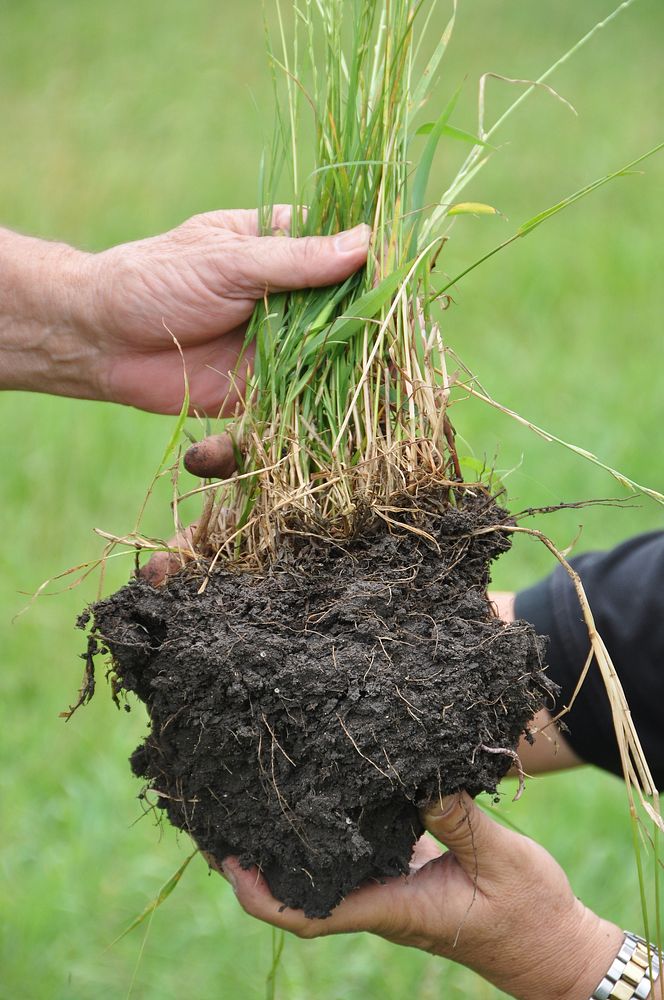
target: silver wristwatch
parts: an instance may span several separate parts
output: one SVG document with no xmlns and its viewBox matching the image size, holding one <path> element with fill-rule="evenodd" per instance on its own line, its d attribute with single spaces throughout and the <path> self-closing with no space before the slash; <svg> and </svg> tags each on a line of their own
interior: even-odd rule
<svg viewBox="0 0 664 1000">
<path fill-rule="evenodd" d="M 655 948 L 643 939 L 625 930 L 625 939 L 612 965 L 589 1000 L 644 1000 L 651 995 L 652 986 L 660 971 L 660 958 Z"/>
</svg>

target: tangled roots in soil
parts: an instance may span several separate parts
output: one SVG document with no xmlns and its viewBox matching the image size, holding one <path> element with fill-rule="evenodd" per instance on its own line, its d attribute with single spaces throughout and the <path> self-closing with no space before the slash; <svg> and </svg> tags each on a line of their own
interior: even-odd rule
<svg viewBox="0 0 664 1000">
<path fill-rule="evenodd" d="M 542 642 L 524 621 L 506 626 L 494 617 L 486 596 L 491 561 L 510 546 L 508 537 L 498 531 L 477 535 L 478 528 L 506 522 L 507 515 L 486 496 L 467 494 L 462 508 L 451 508 L 430 497 L 425 510 L 391 513 L 392 525 L 373 515 L 352 538 L 340 545 L 314 537 L 285 539 L 280 561 L 260 575 L 216 569 L 202 595 L 200 574 L 180 573 L 159 590 L 138 579 L 95 607 L 91 643 L 101 642 L 111 651 L 117 682 L 147 705 L 152 730 L 130 759 L 135 775 L 146 778 L 173 825 L 189 832 L 201 848 L 219 860 L 234 853 L 245 867 L 257 864 L 277 899 L 314 917 L 325 916 L 352 889 L 368 878 L 381 879 L 407 872 L 413 844 L 422 832 L 417 806 L 457 789 L 492 792 L 512 764 L 519 737 L 552 688 L 541 668 Z M 437 543 L 397 524 L 406 520 Z"/>
</svg>

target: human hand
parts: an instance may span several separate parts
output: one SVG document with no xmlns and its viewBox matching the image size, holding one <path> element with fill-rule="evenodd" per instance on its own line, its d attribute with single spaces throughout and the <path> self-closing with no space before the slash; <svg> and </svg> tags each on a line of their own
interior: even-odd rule
<svg viewBox="0 0 664 1000">
<path fill-rule="evenodd" d="M 173 336 L 182 348 L 188 377 L 192 410 L 215 415 L 232 408 L 242 390 L 242 371 L 233 377 L 243 345 L 246 325 L 256 303 L 268 292 L 321 286 L 343 281 L 366 262 L 370 234 L 368 225 L 334 236 L 295 239 L 281 235 L 259 236 L 257 211 L 217 211 L 193 217 L 168 233 L 93 254 L 0 231 L 0 387 L 27 389 L 113 401 L 160 413 L 179 413 L 184 396 L 183 366 Z M 290 230 L 290 207 L 277 206 L 273 216 L 273 233 Z"/>
<path fill-rule="evenodd" d="M 98 297 L 98 344 L 103 356 L 102 386 L 105 397 L 157 412 L 179 412 L 183 396 L 182 365 L 166 326 L 182 347 L 188 376 L 192 409 L 215 415 L 238 400 L 231 378 L 244 342 L 245 326 L 256 304 L 267 292 L 329 285 L 343 280 L 365 263 L 371 230 L 364 225 L 339 236 L 295 239 L 281 235 L 258 237 L 258 213 L 254 211 L 218 211 L 196 216 L 164 235 L 112 248 L 94 259 Z M 273 233 L 282 233 L 290 230 L 291 208 L 279 205 L 273 214 Z"/>
<path fill-rule="evenodd" d="M 310 920 L 301 912 L 282 908 L 256 868 L 244 872 L 235 858 L 225 858 L 221 865 L 209 857 L 210 863 L 231 882 L 241 906 L 251 915 L 306 939 L 333 934 L 367 931 L 403 946 L 415 947 L 466 965 L 507 993 L 522 1000 L 587 1000 L 613 961 L 623 939 L 620 929 L 595 915 L 576 898 L 562 869 L 542 847 L 525 837 L 505 829 L 485 813 L 464 793 L 443 799 L 442 808 L 422 816 L 428 830 L 449 849 L 443 854 L 434 840 L 426 835 L 416 844 L 410 875 L 377 884 L 365 884 L 353 892 L 326 919 Z"/>
</svg>

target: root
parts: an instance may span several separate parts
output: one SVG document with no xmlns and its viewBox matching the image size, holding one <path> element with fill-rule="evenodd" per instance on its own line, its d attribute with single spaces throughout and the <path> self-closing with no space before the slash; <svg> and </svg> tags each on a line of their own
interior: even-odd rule
<svg viewBox="0 0 664 1000">
<path fill-rule="evenodd" d="M 342 729 L 359 755 L 361 757 L 365 760 L 392 784 L 392 780 L 389 775 L 378 766 L 373 760 L 363 753 L 345 725 L 341 717 L 338 713 L 335 713 Z"/>
<path fill-rule="evenodd" d="M 499 747 L 489 747 L 481 743 L 478 749 L 490 754 L 499 754 L 507 756 L 511 759 L 517 772 L 519 781 L 518 789 L 513 799 L 514 802 L 518 801 L 521 797 L 525 789 L 525 773 L 522 766 L 521 761 L 516 751 L 507 748 Z"/>
<path fill-rule="evenodd" d="M 96 639 L 91 635 L 88 640 L 88 645 L 86 653 L 82 654 L 85 664 L 84 672 L 82 682 L 78 694 L 78 698 L 74 705 L 69 707 L 68 710 L 59 713 L 59 717 L 69 721 L 78 708 L 88 703 L 94 695 L 96 686 L 95 675 L 94 657 L 100 650 Z"/>
</svg>

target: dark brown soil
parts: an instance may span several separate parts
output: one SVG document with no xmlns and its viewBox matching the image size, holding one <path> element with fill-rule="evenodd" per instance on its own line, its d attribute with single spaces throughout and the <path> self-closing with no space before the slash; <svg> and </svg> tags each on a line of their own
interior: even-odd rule
<svg viewBox="0 0 664 1000">
<path fill-rule="evenodd" d="M 130 759 L 135 774 L 147 780 L 174 825 L 187 831 L 219 860 L 236 853 L 244 866 L 259 865 L 277 899 L 312 916 L 325 916 L 358 883 L 407 872 L 413 843 L 422 832 L 417 806 L 453 790 L 492 791 L 514 761 L 509 752 L 552 689 L 541 669 L 542 643 L 527 624 L 504 625 L 493 616 L 486 595 L 491 561 L 510 546 L 504 533 L 472 534 L 480 527 L 506 521 L 507 515 L 486 496 L 465 495 L 463 510 L 436 504 L 430 496 L 427 513 L 390 514 L 395 521 L 407 519 L 434 537 L 437 543 L 370 517 L 344 545 L 313 538 L 284 539 L 281 560 L 261 575 L 217 570 L 200 596 L 201 574 L 182 572 L 159 590 L 138 579 L 93 608 L 92 640 L 110 649 L 119 686 L 138 695 L 148 708 L 152 730 Z"/>
</svg>

